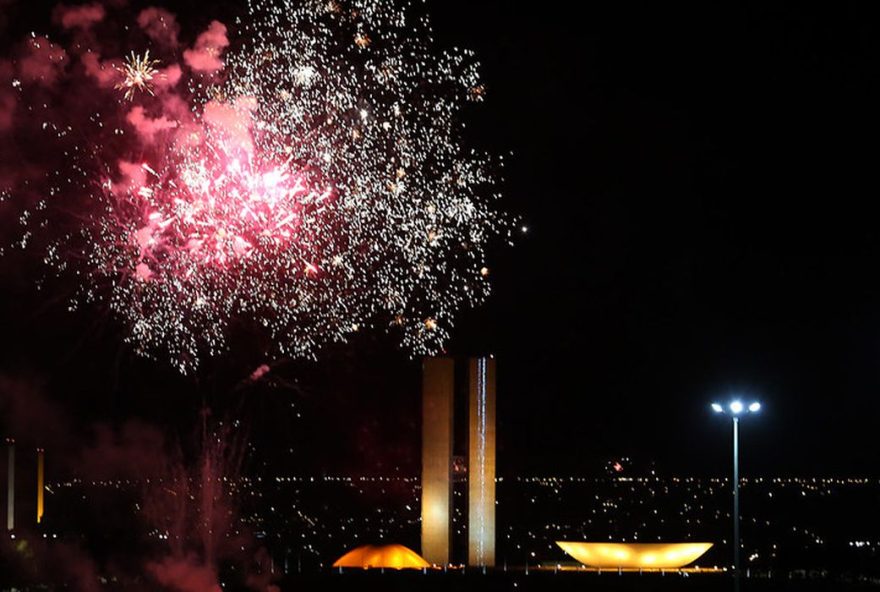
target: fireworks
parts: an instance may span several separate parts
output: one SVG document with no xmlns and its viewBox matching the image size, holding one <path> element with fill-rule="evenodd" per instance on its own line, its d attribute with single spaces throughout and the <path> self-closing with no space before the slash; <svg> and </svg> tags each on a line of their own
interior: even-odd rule
<svg viewBox="0 0 880 592">
<path fill-rule="evenodd" d="M 143 356 L 165 357 L 184 373 L 196 369 L 201 358 L 229 351 L 231 331 L 243 328 L 265 334 L 265 356 L 312 357 L 326 344 L 345 341 L 355 332 L 370 328 L 390 331 L 413 354 L 436 352 L 448 338 L 457 310 L 483 301 L 489 290 L 486 248 L 496 237 L 509 235 L 509 224 L 493 207 L 499 163 L 463 145 L 461 109 L 485 94 L 472 53 L 438 51 L 423 8 L 382 0 L 336 2 L 253 0 L 230 46 L 224 25 L 214 22 L 183 55 L 185 64 L 172 64 L 165 71 L 183 72 L 179 91 L 176 78 L 152 85 L 160 75 L 148 49 L 127 59 L 119 86 L 127 102 L 118 102 L 123 123 L 109 141 L 104 131 L 93 140 L 106 165 L 91 183 L 89 213 L 78 218 L 84 265 L 63 255 L 70 235 L 52 245 L 50 261 L 65 269 L 75 262 L 83 282 L 80 299 L 105 302 L 130 330 L 127 338 Z M 149 38 L 166 39 L 168 31 L 143 18 Z"/>
<path fill-rule="evenodd" d="M 152 81 L 160 72 L 154 67 L 159 64 L 159 60 L 151 60 L 149 56 L 149 49 L 142 56 L 138 56 L 133 51 L 122 66 L 117 68 L 123 77 L 122 81 L 115 86 L 116 90 L 124 90 L 124 97 L 128 100 L 132 100 L 138 91 L 145 92 L 153 96 Z"/>
</svg>

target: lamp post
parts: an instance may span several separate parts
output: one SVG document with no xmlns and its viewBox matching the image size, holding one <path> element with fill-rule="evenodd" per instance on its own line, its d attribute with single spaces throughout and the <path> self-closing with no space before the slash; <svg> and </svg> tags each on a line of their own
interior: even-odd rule
<svg viewBox="0 0 880 592">
<path fill-rule="evenodd" d="M 734 574 L 735 590 L 739 592 L 741 571 L 740 562 L 740 524 L 739 501 L 739 424 L 740 416 L 750 413 L 756 413 L 760 411 L 762 405 L 758 402 L 752 402 L 746 407 L 739 399 L 731 401 L 726 407 L 716 402 L 711 405 L 713 411 L 717 414 L 724 414 L 732 418 L 733 430 L 733 519 L 734 523 L 733 534 Z"/>
</svg>

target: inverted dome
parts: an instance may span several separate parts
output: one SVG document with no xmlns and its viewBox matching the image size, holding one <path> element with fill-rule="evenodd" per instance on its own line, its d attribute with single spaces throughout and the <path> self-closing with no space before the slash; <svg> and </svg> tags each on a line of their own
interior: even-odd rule
<svg viewBox="0 0 880 592">
<path fill-rule="evenodd" d="M 366 545 L 353 549 L 342 556 L 334 563 L 332 567 L 355 568 L 421 569 L 431 566 L 428 562 L 414 551 L 402 545 L 396 544 L 388 545 Z"/>
<path fill-rule="evenodd" d="M 586 566 L 598 568 L 657 569 L 673 569 L 683 567 L 695 561 L 714 545 L 710 543 L 600 543 L 558 541 L 555 543 L 568 554 Z"/>
</svg>

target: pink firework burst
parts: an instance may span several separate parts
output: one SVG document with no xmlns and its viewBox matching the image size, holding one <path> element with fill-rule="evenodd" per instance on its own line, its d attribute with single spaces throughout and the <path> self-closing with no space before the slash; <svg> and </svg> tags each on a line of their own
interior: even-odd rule
<svg viewBox="0 0 880 592">
<path fill-rule="evenodd" d="M 298 250 L 295 244 L 304 214 L 325 208 L 335 196 L 331 185 L 320 185 L 308 174 L 295 168 L 290 157 L 280 163 L 269 161 L 256 154 L 252 142 L 241 140 L 238 134 L 212 128 L 208 134 L 192 134 L 182 148 L 177 148 L 161 174 L 146 163 L 141 166 L 147 174 L 143 183 L 135 186 L 125 196 L 133 201 L 132 206 L 143 213 L 143 226 L 136 229 L 132 238 L 139 248 L 136 265 L 140 279 L 156 279 L 153 267 L 177 270 L 209 265 L 225 266 L 231 261 L 253 257 L 256 252 L 276 258 Z M 178 264 L 169 266 L 169 260 L 180 258 Z M 315 267 L 310 261 L 304 261 L 302 265 Z"/>
<path fill-rule="evenodd" d="M 10 97 L 33 110 L 31 136 L 52 140 L 52 149 L 31 150 L 34 159 L 52 155 L 41 179 L 23 177 L 19 187 L 40 188 L 38 207 L 21 208 L 28 234 L 43 217 L 63 228 L 50 242 L 45 260 L 80 282 L 75 304 L 102 303 L 125 325 L 127 341 L 143 356 L 165 358 L 184 373 L 196 370 L 202 359 L 230 351 L 232 333 L 257 334 L 263 356 L 314 357 L 321 348 L 365 329 L 385 330 L 398 337 L 403 348 L 417 355 L 441 350 L 460 308 L 480 304 L 490 291 L 486 252 L 493 240 L 511 238 L 509 220 L 493 208 L 500 162 L 468 147 L 462 138 L 464 106 L 486 97 L 472 53 L 437 49 L 423 7 L 387 0 L 351 0 L 343 4 L 292 0 L 249 0 L 248 14 L 232 33 L 216 20 L 187 43 L 171 15 L 150 8 L 135 19 L 140 32 L 128 62 L 98 42 L 127 9 L 106 8 L 107 20 L 65 50 L 41 37 L 31 45 L 11 91 L 0 91 L 0 108 Z M 119 63 L 126 78 L 117 88 Z"/>
</svg>

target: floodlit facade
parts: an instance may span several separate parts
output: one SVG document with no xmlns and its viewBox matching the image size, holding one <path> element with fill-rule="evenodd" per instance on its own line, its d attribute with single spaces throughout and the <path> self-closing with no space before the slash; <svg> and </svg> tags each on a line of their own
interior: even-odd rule
<svg viewBox="0 0 880 592">
<path fill-rule="evenodd" d="M 7 467 L 7 530 L 13 531 L 15 527 L 15 443 L 13 439 L 7 439 L 8 454 Z"/>
<path fill-rule="evenodd" d="M 494 566 L 495 562 L 496 436 L 496 405 L 495 360 L 491 358 L 471 358 L 469 366 L 469 444 L 468 479 L 468 565 Z"/>
<path fill-rule="evenodd" d="M 342 556 L 332 566 L 336 568 L 358 568 L 362 569 L 377 568 L 402 569 L 421 569 L 430 567 L 429 563 L 414 551 L 402 545 L 396 544 L 388 545 L 367 545 L 355 548 Z"/>
<path fill-rule="evenodd" d="M 422 475 L 421 549 L 424 557 L 434 565 L 447 565 L 450 559 L 452 490 L 453 405 L 454 397 L 454 361 L 449 358 L 426 358 L 423 362 L 423 408 Z"/>
<path fill-rule="evenodd" d="M 588 567 L 614 569 L 620 568 L 629 569 L 675 569 L 684 567 L 694 562 L 711 548 L 714 544 L 705 542 L 671 543 L 601 543 L 559 541 L 555 543 L 572 557 Z"/>
<path fill-rule="evenodd" d="M 441 357 L 423 359 L 422 476 L 421 550 L 425 559 L 435 565 L 448 565 L 451 557 L 452 473 L 456 381 L 454 359 Z M 467 478 L 468 484 L 467 505 L 467 557 L 469 566 L 495 566 L 496 433 L 496 361 L 490 357 L 481 357 L 468 360 L 467 416 Z"/>
<path fill-rule="evenodd" d="M 45 450 L 38 447 L 37 452 L 37 523 L 41 524 L 44 515 L 45 467 Z"/>
</svg>

